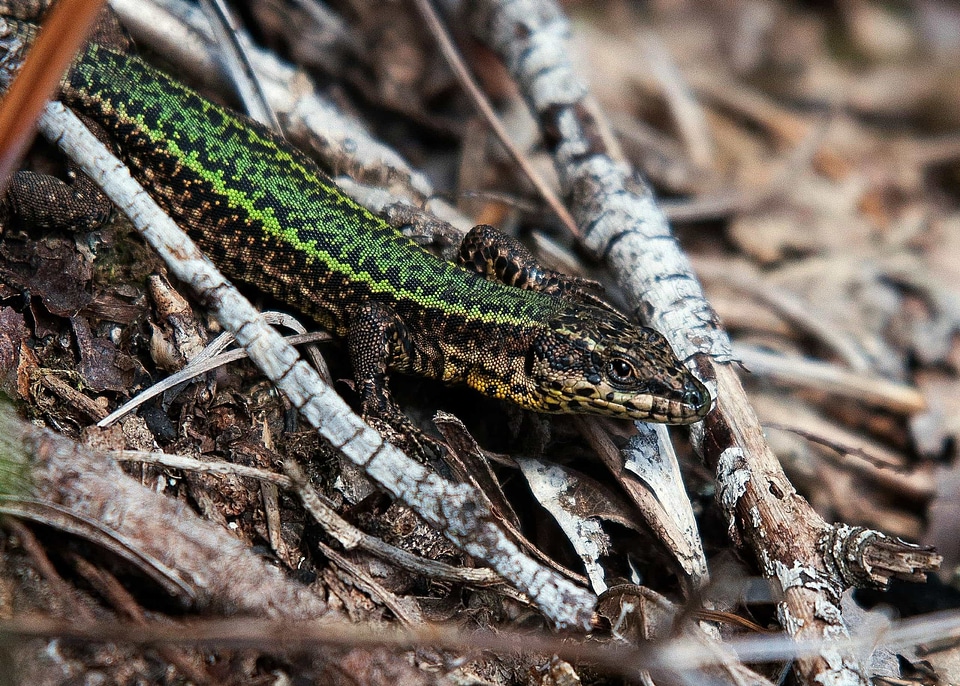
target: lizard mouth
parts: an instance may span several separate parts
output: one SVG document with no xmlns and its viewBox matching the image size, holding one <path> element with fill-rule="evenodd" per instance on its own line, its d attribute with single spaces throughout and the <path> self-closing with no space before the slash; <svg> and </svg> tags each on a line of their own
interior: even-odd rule
<svg viewBox="0 0 960 686">
<path fill-rule="evenodd" d="M 681 425 L 690 424 L 700 420 L 712 410 L 712 398 L 704 385 L 691 377 L 681 390 L 667 393 L 643 393 L 619 391 L 610 386 L 581 385 L 566 389 L 553 391 L 554 402 L 550 403 L 556 412 L 593 414 L 639 420 L 648 422 Z"/>
</svg>

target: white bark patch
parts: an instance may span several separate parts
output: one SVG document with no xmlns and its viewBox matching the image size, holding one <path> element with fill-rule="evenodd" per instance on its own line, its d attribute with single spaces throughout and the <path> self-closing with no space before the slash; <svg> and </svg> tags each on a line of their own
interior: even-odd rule
<svg viewBox="0 0 960 686">
<path fill-rule="evenodd" d="M 735 527 L 736 520 L 735 511 L 740 499 L 744 494 L 751 477 L 751 473 L 747 466 L 742 448 L 732 447 L 724 451 L 719 458 L 717 466 L 717 481 L 718 487 L 717 500 L 724 511 L 728 522 L 728 534 L 736 543 L 740 538 Z"/>
<path fill-rule="evenodd" d="M 599 562 L 600 556 L 609 552 L 610 539 L 596 519 L 582 517 L 577 513 L 585 508 L 576 502 L 571 492 L 575 490 L 575 485 L 570 482 L 571 475 L 560 467 L 530 458 L 518 458 L 517 461 L 531 489 L 539 502 L 553 517 L 573 546 L 583 563 L 594 591 L 599 594 L 607 590 L 603 569 Z"/>
<path fill-rule="evenodd" d="M 676 454 L 665 425 L 634 422 L 638 433 L 630 438 L 622 453 L 624 457 L 624 468 L 637 475 L 654 494 L 664 513 L 682 537 L 685 549 L 681 551 L 673 551 L 686 572 L 695 580 L 706 581 L 708 577 L 707 564 L 690 499 L 686 493 Z"/>
</svg>

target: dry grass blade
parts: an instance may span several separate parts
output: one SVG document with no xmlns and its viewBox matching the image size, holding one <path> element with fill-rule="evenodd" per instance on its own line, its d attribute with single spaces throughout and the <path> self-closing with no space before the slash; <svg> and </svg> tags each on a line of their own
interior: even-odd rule
<svg viewBox="0 0 960 686">
<path fill-rule="evenodd" d="M 573 236 L 579 236 L 579 230 L 574 219 L 565 206 L 530 163 L 522 152 L 517 149 L 493 108 L 470 74 L 449 35 L 432 6 L 430 0 L 415 0 L 415 5 L 439 44 L 445 58 L 474 104 L 510 155 L 541 195 L 556 216 Z"/>
</svg>

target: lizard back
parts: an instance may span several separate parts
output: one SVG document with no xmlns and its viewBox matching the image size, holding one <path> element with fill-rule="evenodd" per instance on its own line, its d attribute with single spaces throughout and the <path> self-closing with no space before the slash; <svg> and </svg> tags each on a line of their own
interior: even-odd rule
<svg viewBox="0 0 960 686">
<path fill-rule="evenodd" d="M 432 311 L 479 324 L 530 326 L 564 310 L 564 303 L 555 297 L 490 281 L 434 256 L 347 196 L 307 157 L 261 125 L 213 103 L 136 58 L 92 43 L 68 74 L 63 95 L 66 102 L 106 127 L 135 176 L 229 276 L 253 285 L 284 302 L 292 302 L 331 331 L 346 336 L 349 308 L 370 298 L 386 303 L 403 316 Z"/>
</svg>

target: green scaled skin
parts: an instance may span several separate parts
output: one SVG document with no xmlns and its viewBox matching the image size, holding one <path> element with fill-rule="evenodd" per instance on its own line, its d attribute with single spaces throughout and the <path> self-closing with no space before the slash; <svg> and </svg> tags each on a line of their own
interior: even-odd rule
<svg viewBox="0 0 960 686">
<path fill-rule="evenodd" d="M 695 422 L 709 412 L 711 399 L 705 388 L 682 366 L 660 333 L 635 325 L 598 299 L 564 295 L 506 285 L 434 257 L 344 194 L 307 157 L 258 124 L 210 102 L 134 57 L 94 43 L 83 54 L 64 83 L 63 101 L 100 125 L 139 181 L 229 277 L 250 284 L 305 313 L 348 342 L 366 415 L 389 417 L 396 413 L 385 384 L 389 370 L 466 384 L 487 395 L 542 412 L 596 414 L 678 424 Z"/>
</svg>

